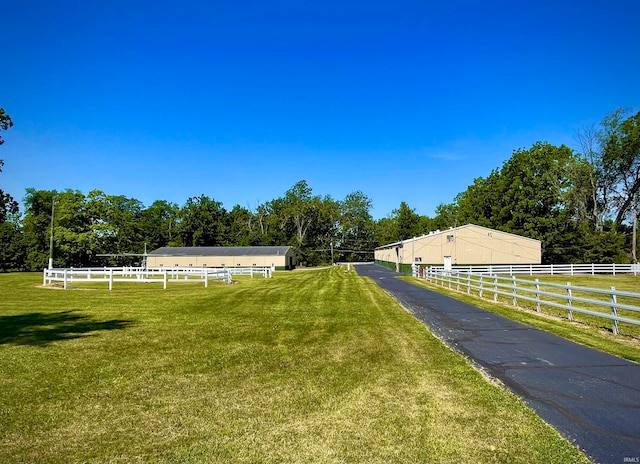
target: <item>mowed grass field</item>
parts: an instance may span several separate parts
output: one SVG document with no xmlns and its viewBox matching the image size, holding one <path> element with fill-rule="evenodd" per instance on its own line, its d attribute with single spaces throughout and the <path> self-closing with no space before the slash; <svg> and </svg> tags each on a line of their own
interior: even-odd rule
<svg viewBox="0 0 640 464">
<path fill-rule="evenodd" d="M 349 463 L 587 463 L 587 459 L 506 389 L 490 383 L 457 354 L 442 345 L 426 328 L 369 280 L 340 268 L 316 271 L 279 273 L 272 279 L 245 278 L 232 285 L 172 284 L 164 291 L 159 284 L 117 284 L 110 293 L 103 285 L 64 291 L 40 288 L 41 274 L 0 274 L 0 462 L 73 462 Z"/>
</svg>

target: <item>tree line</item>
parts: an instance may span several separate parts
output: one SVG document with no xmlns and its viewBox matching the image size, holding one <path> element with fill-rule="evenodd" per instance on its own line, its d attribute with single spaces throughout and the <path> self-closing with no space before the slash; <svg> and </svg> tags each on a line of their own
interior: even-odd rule
<svg viewBox="0 0 640 464">
<path fill-rule="evenodd" d="M 26 189 L 23 212 L 13 197 L 0 189 L 0 270 L 39 270 L 46 267 L 51 253 L 56 266 L 80 266 L 111 264 L 132 264 L 141 257 L 118 256 L 166 246 L 219 246 L 292 245 L 302 263 L 313 265 L 341 261 L 372 260 L 374 247 L 452 227 L 472 223 L 541 240 L 544 263 L 577 262 L 635 262 L 635 226 L 640 186 L 640 112 L 630 116 L 623 110 L 616 110 L 597 125 L 583 130 L 576 136 L 581 150 L 539 142 L 528 149 L 517 149 L 504 164 L 485 177 L 479 177 L 450 203 L 438 205 L 434 218 L 419 214 L 404 201 L 385 218 L 374 220 L 371 214 L 372 200 L 362 192 L 354 191 L 341 200 L 315 194 L 305 180 L 300 180 L 280 197 L 251 208 L 236 205 L 229 211 L 219 202 L 205 195 L 191 197 L 182 205 L 158 199 L 148 206 L 135 199 L 94 190 L 87 194 L 69 189 L 63 191 Z M 14 125 L 9 115 L 0 107 L 0 132 Z"/>
</svg>

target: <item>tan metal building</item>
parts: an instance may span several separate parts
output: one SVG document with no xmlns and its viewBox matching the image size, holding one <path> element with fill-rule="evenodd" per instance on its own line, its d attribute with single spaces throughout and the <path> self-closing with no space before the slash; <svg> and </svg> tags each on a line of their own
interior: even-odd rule
<svg viewBox="0 0 640 464">
<path fill-rule="evenodd" d="M 431 232 L 430 234 L 382 246 L 375 249 L 375 263 L 391 268 L 399 272 L 410 272 L 412 263 L 423 265 L 438 265 L 448 267 L 459 265 L 492 264 L 541 264 L 541 241 L 475 225 L 469 224 L 447 230 Z"/>
<path fill-rule="evenodd" d="M 271 266 L 278 270 L 286 270 L 296 268 L 296 258 L 294 250 L 289 246 L 249 246 L 247 247 L 163 247 L 153 251 L 147 255 L 147 267 L 172 267 L 176 266 L 185 267 L 234 267 L 257 266 Z"/>
</svg>

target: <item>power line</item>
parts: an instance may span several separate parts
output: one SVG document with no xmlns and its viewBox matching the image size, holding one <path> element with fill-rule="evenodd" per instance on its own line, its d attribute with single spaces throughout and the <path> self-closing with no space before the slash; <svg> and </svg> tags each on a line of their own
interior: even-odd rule
<svg viewBox="0 0 640 464">
<path fill-rule="evenodd" d="M 333 253 L 334 252 L 350 253 L 365 254 L 374 254 L 374 251 L 361 251 L 357 250 L 339 249 L 333 249 Z M 330 248 L 326 248 L 328 249 L 316 249 L 310 251 L 323 252 L 328 252 L 332 251 Z"/>
</svg>

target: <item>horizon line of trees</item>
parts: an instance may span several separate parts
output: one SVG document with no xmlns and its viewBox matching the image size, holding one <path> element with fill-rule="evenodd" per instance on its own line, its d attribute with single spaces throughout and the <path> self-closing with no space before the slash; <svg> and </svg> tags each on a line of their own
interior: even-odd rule
<svg viewBox="0 0 640 464">
<path fill-rule="evenodd" d="M 251 209 L 236 205 L 229 211 L 219 202 L 205 195 L 191 197 L 182 206 L 159 199 L 147 207 L 135 199 L 94 190 L 87 194 L 69 189 L 63 191 L 27 189 L 22 213 L 12 196 L 0 189 L 0 270 L 39 270 L 47 266 L 50 253 L 50 241 L 53 231 L 53 256 L 55 265 L 76 267 L 103 264 L 130 264 L 135 258 L 98 258 L 100 254 L 139 253 L 164 246 L 217 246 L 292 245 L 302 262 L 311 265 L 341 261 L 372 260 L 372 250 L 378 246 L 426 234 L 432 231 L 472 223 L 541 240 L 543 263 L 591 262 L 602 263 L 635 261 L 635 228 L 640 186 L 640 113 L 626 117 L 630 112 L 620 109 L 606 116 L 599 125 L 584 129 L 577 136 L 581 152 L 539 141 L 528 149 L 517 149 L 504 164 L 485 177 L 479 177 L 450 203 L 437 205 L 435 218 L 420 215 L 404 201 L 385 218 L 374 220 L 371 215 L 372 200 L 362 192 L 354 191 L 341 200 L 315 194 L 305 180 L 300 180 L 281 196 Z M 13 125 L 12 118 L 0 107 L 0 133 Z"/>
</svg>

